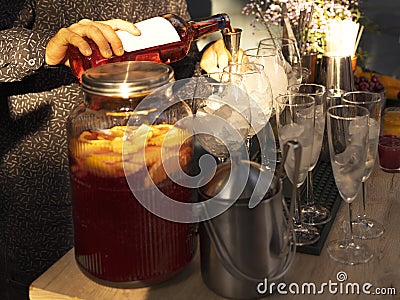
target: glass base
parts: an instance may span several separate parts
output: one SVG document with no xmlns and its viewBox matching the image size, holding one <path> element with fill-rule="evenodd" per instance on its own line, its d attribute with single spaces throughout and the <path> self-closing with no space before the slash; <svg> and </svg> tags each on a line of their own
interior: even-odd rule
<svg viewBox="0 0 400 300">
<path fill-rule="evenodd" d="M 296 245 L 299 246 L 309 245 L 313 244 L 319 240 L 320 236 L 318 230 L 314 227 L 305 224 L 301 224 L 303 225 L 294 228 L 296 241 Z"/>
<path fill-rule="evenodd" d="M 383 235 L 384 231 L 384 227 L 380 223 L 375 220 L 365 217 L 358 217 L 357 219 L 352 221 L 353 231 L 353 236 L 357 238 L 364 239 L 372 239 L 377 238 Z"/>
<path fill-rule="evenodd" d="M 329 210 L 327 208 L 320 205 L 305 205 L 301 207 L 302 211 L 302 213 L 301 211 L 303 223 L 304 223 L 308 225 L 322 225 L 328 223 L 331 219 L 331 214 Z"/>
<path fill-rule="evenodd" d="M 380 166 L 380 169 L 385 172 L 392 173 L 398 173 L 400 172 L 400 168 L 392 169 L 394 168 L 387 168 Z"/>
<path fill-rule="evenodd" d="M 334 260 L 346 264 L 353 265 L 365 263 L 369 261 L 373 256 L 372 252 L 368 246 L 360 242 L 355 243 L 348 240 L 336 240 L 328 243 L 327 248 L 329 256 Z"/>
</svg>

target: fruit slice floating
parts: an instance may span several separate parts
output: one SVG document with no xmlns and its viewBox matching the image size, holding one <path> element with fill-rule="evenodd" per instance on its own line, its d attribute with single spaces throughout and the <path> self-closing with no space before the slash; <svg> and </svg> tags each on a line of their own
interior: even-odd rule
<svg viewBox="0 0 400 300">
<path fill-rule="evenodd" d="M 152 176 L 156 182 L 164 180 L 166 176 L 161 160 L 167 160 L 178 155 L 176 147 L 180 145 L 184 139 L 186 132 L 169 124 L 160 124 L 151 126 L 144 124 L 138 127 L 134 126 L 115 126 L 109 129 L 96 131 L 83 131 L 78 138 L 70 144 L 70 149 L 75 161 L 81 163 L 70 170 L 80 169 L 79 174 L 85 174 L 88 172 L 101 177 L 120 177 L 138 172 L 141 169 L 147 167 Z M 180 159 L 180 163 L 187 164 L 186 153 Z"/>
</svg>

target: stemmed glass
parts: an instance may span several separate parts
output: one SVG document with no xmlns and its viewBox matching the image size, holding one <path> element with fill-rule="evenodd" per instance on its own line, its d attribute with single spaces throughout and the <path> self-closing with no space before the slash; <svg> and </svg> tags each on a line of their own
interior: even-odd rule
<svg viewBox="0 0 400 300">
<path fill-rule="evenodd" d="M 270 82 L 272 91 L 273 98 L 281 94 L 286 94 L 287 89 L 288 85 L 288 77 L 285 70 L 284 65 L 284 61 L 279 49 L 272 47 L 260 47 L 256 48 L 250 48 L 245 50 L 243 57 L 243 62 L 247 62 L 260 64 L 264 66 L 264 70 Z"/>
<path fill-rule="evenodd" d="M 300 187 L 305 181 L 310 164 L 313 141 L 313 137 L 315 114 L 315 101 L 313 97 L 308 95 L 292 93 L 278 96 L 276 99 L 276 116 L 279 141 L 282 148 L 287 142 L 291 140 L 299 143 L 302 149 L 301 153 L 300 166 L 298 172 L 297 181 L 293 179 L 295 162 L 293 152 L 288 154 L 284 167 L 288 177 L 298 192 Z M 296 236 L 296 245 L 302 246 L 315 243 L 320 237 L 318 230 L 314 227 L 303 223 L 298 193 L 297 191 L 295 202 L 294 229 Z"/>
<path fill-rule="evenodd" d="M 249 154 L 251 149 L 251 141 L 254 135 L 264 128 L 268 121 L 272 113 L 273 107 L 273 99 L 271 86 L 269 80 L 264 71 L 264 66 L 256 63 L 233 63 L 224 68 L 224 72 L 234 75 L 240 75 L 242 79 L 239 85 L 242 89 L 246 91 L 249 97 L 251 116 L 251 127 L 248 134 L 247 143 Z"/>
<path fill-rule="evenodd" d="M 298 84 L 287 87 L 290 93 L 298 93 L 306 95 L 313 96 L 315 101 L 315 117 L 312 152 L 310 165 L 308 170 L 306 184 L 306 204 L 302 205 L 302 210 L 303 222 L 310 225 L 319 225 L 327 223 L 331 219 L 331 215 L 329 209 L 321 205 L 315 204 L 314 194 L 313 189 L 312 172 L 318 161 L 321 151 L 325 128 L 326 112 L 326 89 L 323 85 L 315 84 Z"/>
<path fill-rule="evenodd" d="M 288 75 L 289 85 L 291 85 L 302 82 L 302 68 L 301 57 L 296 40 L 292 39 L 284 38 L 267 38 L 259 41 L 258 48 L 269 47 L 274 47 L 280 50 L 280 52 L 284 58 L 286 74 Z"/>
<path fill-rule="evenodd" d="M 349 204 L 349 217 L 348 221 L 350 230 L 345 233 L 351 235 L 342 240 L 335 240 L 328 243 L 327 247 L 328 253 L 332 259 L 344 263 L 353 265 L 369 261 L 372 257 L 372 253 L 368 246 L 361 242 L 354 239 L 352 221 L 352 202 L 357 196 L 360 189 L 366 166 L 365 162 L 367 157 L 368 137 L 368 125 L 369 113 L 367 109 L 359 106 L 351 105 L 339 105 L 330 107 L 327 112 L 327 126 L 330 158 L 336 185 L 343 200 Z"/>
<path fill-rule="evenodd" d="M 243 57 L 243 62 L 247 62 L 256 63 L 260 64 L 264 66 L 264 70 L 269 80 L 270 81 L 273 99 L 277 96 L 281 94 L 286 94 L 288 85 L 288 77 L 285 70 L 284 65 L 284 60 L 279 48 L 267 46 L 261 46 L 263 47 L 245 49 Z M 276 127 L 276 120 L 273 116 L 270 120 L 271 127 L 273 131 L 277 151 L 275 155 L 278 162 L 279 162 L 281 158 L 281 154 L 280 150 Z M 271 115 L 275 115 L 275 111 L 273 110 Z"/>
<path fill-rule="evenodd" d="M 224 72 L 215 72 L 192 78 L 195 82 L 192 107 L 194 115 L 194 127 L 197 139 L 203 148 L 218 159 L 218 163 L 221 163 L 233 155 L 244 157 L 248 158 L 247 149 L 244 145 L 250 128 L 251 116 L 249 100 L 247 93 L 239 85 L 242 77 Z M 244 148 L 245 155 L 241 153 Z"/>
<path fill-rule="evenodd" d="M 366 239 L 376 238 L 380 236 L 384 233 L 384 227 L 377 221 L 366 216 L 366 187 L 365 183 L 371 174 L 374 166 L 377 154 L 381 119 L 381 98 L 380 94 L 366 91 L 356 91 L 354 92 L 348 92 L 343 95 L 342 98 L 343 103 L 361 106 L 366 108 L 369 112 L 369 121 L 368 125 L 369 129 L 369 139 L 366 166 L 363 178 L 362 179 L 362 198 L 363 212 L 354 221 L 352 219 L 354 235 L 359 238 Z"/>
<path fill-rule="evenodd" d="M 342 103 L 342 95 L 347 92 L 346 91 L 339 89 L 335 89 L 331 88 L 333 89 L 327 89 L 326 96 L 326 110 L 327 110 L 332 106 L 341 105 Z M 329 162 L 330 161 L 329 154 L 329 148 L 328 143 L 327 130 L 324 130 L 324 135 L 322 147 L 320 155 L 320 160 L 325 162 Z"/>
</svg>

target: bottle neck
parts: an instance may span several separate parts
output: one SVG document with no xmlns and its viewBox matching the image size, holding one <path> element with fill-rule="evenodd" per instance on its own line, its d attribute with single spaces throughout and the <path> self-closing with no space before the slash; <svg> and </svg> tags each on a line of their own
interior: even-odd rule
<svg viewBox="0 0 400 300">
<path fill-rule="evenodd" d="M 189 25 L 190 25 L 194 33 L 194 40 L 200 39 L 212 33 L 225 28 L 231 29 L 229 16 L 226 14 L 217 14 L 212 16 L 208 17 L 189 21 Z"/>
</svg>

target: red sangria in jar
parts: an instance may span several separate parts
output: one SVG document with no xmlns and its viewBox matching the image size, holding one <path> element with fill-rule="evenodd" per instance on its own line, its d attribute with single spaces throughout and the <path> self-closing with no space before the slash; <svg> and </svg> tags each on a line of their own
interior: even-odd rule
<svg viewBox="0 0 400 300">
<path fill-rule="evenodd" d="M 166 111 L 157 114 L 156 122 L 151 122 L 150 117 L 156 110 L 149 108 L 147 112 L 134 110 L 144 97 L 160 86 L 172 80 L 173 72 L 169 66 L 150 62 L 122 62 L 94 68 L 84 72 L 82 86 L 86 99 L 71 115 L 68 121 L 68 142 L 71 177 L 75 249 L 75 258 L 80 269 L 91 278 L 103 284 L 120 287 L 133 287 L 157 284 L 172 277 L 187 266 L 194 256 L 197 244 L 194 225 L 169 221 L 159 217 L 147 210 L 136 198 L 129 186 L 128 182 L 133 181 L 139 186 L 143 188 L 142 193 L 152 201 L 156 201 L 147 181 L 150 177 L 154 185 L 163 193 L 176 201 L 185 202 L 194 202 L 194 190 L 178 184 L 170 179 L 161 161 L 164 154 L 177 158 L 183 171 L 190 172 L 193 154 L 193 144 L 186 129 L 174 125 L 178 120 L 191 114 L 189 107 L 184 102 L 175 104 Z M 134 137 L 126 140 L 128 130 Z"/>
</svg>

